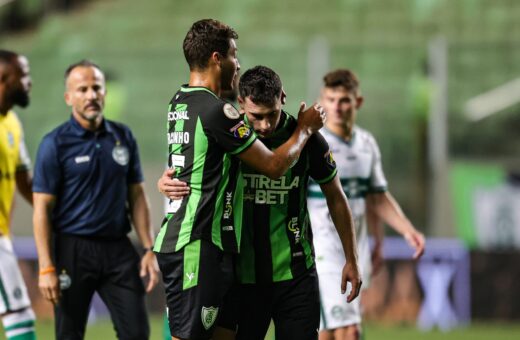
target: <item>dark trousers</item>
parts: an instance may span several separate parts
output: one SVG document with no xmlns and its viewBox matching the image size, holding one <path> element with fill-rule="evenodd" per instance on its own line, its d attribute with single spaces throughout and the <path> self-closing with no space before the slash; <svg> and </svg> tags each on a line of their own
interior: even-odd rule
<svg viewBox="0 0 520 340">
<path fill-rule="evenodd" d="M 143 283 L 139 275 L 139 257 L 128 238 L 106 241 L 67 235 L 58 235 L 55 239 L 55 257 L 57 273 L 60 279 L 61 295 L 59 303 L 55 308 L 56 339 L 71 340 L 83 339 L 85 332 L 89 309 L 94 292 L 98 292 L 110 312 L 118 339 L 129 340 L 145 340 L 149 338 L 149 324 L 144 301 L 145 292 Z"/>
</svg>

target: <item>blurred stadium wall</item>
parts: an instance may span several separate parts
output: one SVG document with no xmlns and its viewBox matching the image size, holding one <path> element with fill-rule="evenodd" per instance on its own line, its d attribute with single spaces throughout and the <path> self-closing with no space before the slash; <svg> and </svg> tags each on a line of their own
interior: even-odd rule
<svg viewBox="0 0 520 340">
<path fill-rule="evenodd" d="M 485 277 L 500 266 L 476 266 L 489 254 L 488 263 L 493 263 L 497 251 L 518 254 L 520 222 L 511 211 L 518 211 L 511 198 L 505 201 L 506 208 L 492 209 L 505 227 L 508 243 L 489 243 L 480 239 L 482 219 L 477 216 L 476 197 L 490 197 L 484 192 L 507 187 L 515 194 L 519 187 L 505 182 L 520 172 L 519 104 L 512 105 L 487 118 L 476 121 L 468 120 L 464 113 L 465 102 L 520 76 L 520 2 L 511 0 L 335 0 L 328 1 L 222 0 L 175 1 L 169 0 L 140 1 L 136 0 L 0 0 L 0 47 L 18 51 L 30 57 L 33 79 L 32 105 L 27 110 L 18 110 L 25 127 L 27 144 L 33 158 L 42 136 L 69 116 L 63 101 L 63 73 L 67 65 L 83 58 L 91 58 L 100 64 L 110 76 L 106 115 L 127 123 L 134 131 L 139 142 L 157 229 L 162 215 L 162 202 L 154 187 L 165 161 L 166 140 L 164 132 L 167 103 L 180 84 L 187 80 L 188 71 L 181 50 L 182 40 L 192 21 L 207 17 L 217 18 L 233 26 L 239 33 L 239 55 L 243 70 L 260 63 L 272 67 L 281 75 L 288 98 L 287 110 L 294 113 L 300 100 L 313 101 L 317 94 L 314 90 L 321 81 L 319 72 L 312 72 L 312 65 L 331 68 L 349 67 L 358 73 L 366 100 L 358 122 L 374 133 L 380 144 L 384 166 L 391 190 L 415 225 L 428 235 L 460 237 L 473 251 L 473 279 L 479 273 Z M 442 193 L 448 213 L 432 217 L 430 210 L 431 168 L 428 162 L 428 143 L 439 136 L 429 134 L 430 109 L 438 89 L 430 78 L 428 44 L 438 36 L 446 40 L 447 66 L 446 100 L 447 162 L 444 170 L 449 175 Z M 31 235 L 30 209 L 19 200 L 14 229 L 16 234 Z M 504 299 L 517 305 L 506 315 L 520 318 L 518 299 Z M 494 294 L 507 294 L 498 281 L 490 282 Z M 474 291 L 478 293 L 480 280 L 472 280 Z M 494 221 L 484 228 L 493 234 Z M 431 226 L 431 219 L 441 222 Z"/>
</svg>

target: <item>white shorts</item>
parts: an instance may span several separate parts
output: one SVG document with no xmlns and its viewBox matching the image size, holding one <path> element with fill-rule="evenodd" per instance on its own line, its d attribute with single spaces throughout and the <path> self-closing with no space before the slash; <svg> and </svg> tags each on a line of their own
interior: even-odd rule
<svg viewBox="0 0 520 340">
<path fill-rule="evenodd" d="M 9 311 L 15 311 L 26 308 L 30 306 L 30 302 L 25 283 L 19 268 L 17 259 L 14 253 L 12 243 L 9 237 L 5 236 L 0 236 L 0 314 L 3 314 Z"/>
<path fill-rule="evenodd" d="M 346 294 L 341 294 L 341 272 L 324 272 L 318 274 L 319 279 L 321 311 L 320 330 L 331 330 L 352 325 L 361 323 L 361 319 L 360 296 L 350 303 L 345 302 L 351 287 L 349 282 Z"/>
</svg>

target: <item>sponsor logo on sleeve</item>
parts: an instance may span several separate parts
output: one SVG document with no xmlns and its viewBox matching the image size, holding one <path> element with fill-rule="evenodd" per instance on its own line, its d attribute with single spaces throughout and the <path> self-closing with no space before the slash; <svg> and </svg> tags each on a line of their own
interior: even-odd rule
<svg viewBox="0 0 520 340">
<path fill-rule="evenodd" d="M 223 111 L 226 117 L 227 117 L 230 119 L 236 119 L 240 118 L 240 114 L 236 108 L 232 105 L 228 103 L 226 103 L 223 107 Z"/>
<path fill-rule="evenodd" d="M 240 121 L 239 123 L 234 126 L 229 130 L 236 138 L 243 139 L 247 138 L 251 133 L 251 129 L 244 121 Z"/>
<path fill-rule="evenodd" d="M 234 135 L 236 138 L 243 139 L 247 138 L 251 133 L 251 129 L 246 125 L 244 123 L 244 125 L 238 128 L 234 131 Z"/>
<path fill-rule="evenodd" d="M 332 151 L 328 150 L 327 153 L 325 153 L 324 157 L 328 165 L 333 166 L 331 167 L 336 167 L 336 163 L 334 158 L 333 155 Z"/>
</svg>

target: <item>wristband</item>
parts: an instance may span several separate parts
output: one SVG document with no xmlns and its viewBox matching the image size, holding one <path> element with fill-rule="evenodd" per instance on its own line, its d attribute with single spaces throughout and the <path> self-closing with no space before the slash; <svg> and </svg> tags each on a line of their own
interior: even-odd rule
<svg viewBox="0 0 520 340">
<path fill-rule="evenodd" d="M 45 275 L 47 274 L 56 272 L 56 270 L 54 266 L 51 266 L 44 268 L 39 271 L 39 274 L 40 276 Z"/>
<path fill-rule="evenodd" d="M 153 252 L 153 247 L 145 247 L 144 249 L 143 247 L 143 252 L 145 253 L 149 252 L 147 251 Z"/>
</svg>

